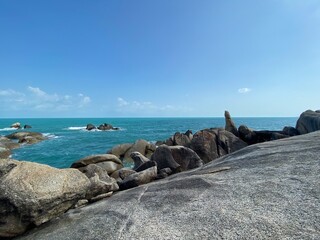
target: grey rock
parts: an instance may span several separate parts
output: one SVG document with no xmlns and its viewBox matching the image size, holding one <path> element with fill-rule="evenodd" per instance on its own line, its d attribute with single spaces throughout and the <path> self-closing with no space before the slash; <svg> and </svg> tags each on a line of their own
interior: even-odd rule
<svg viewBox="0 0 320 240">
<path fill-rule="evenodd" d="M 307 110 L 301 114 L 297 122 L 296 127 L 300 134 L 304 134 L 320 130 L 320 112 L 318 111 Z"/>
<path fill-rule="evenodd" d="M 202 166 L 204 164 L 203 162 L 197 154 L 197 153 L 192 150 L 192 149 L 182 146 L 170 146 L 169 148 L 171 151 L 172 156 L 175 161 L 180 165 L 180 170 L 183 171 L 189 170 L 195 168 Z"/>
<path fill-rule="evenodd" d="M 84 198 L 89 187 L 90 183 L 89 179 L 82 173 L 75 169 L 57 169 L 44 165 L 31 162 L 27 162 L 4 159 L 0 159 L 0 237 L 12 237 L 21 234 L 29 227 L 34 225 L 38 226 L 47 221 L 60 215 L 77 203 L 78 200 Z"/>
<path fill-rule="evenodd" d="M 122 161 L 114 155 L 110 154 L 96 154 L 98 155 L 94 155 L 88 156 L 79 160 L 75 162 L 71 165 L 71 168 L 77 168 L 81 170 L 81 168 L 85 167 L 90 164 L 95 164 L 99 166 L 106 171 L 110 175 L 115 171 L 122 168 L 123 166 Z"/>
<path fill-rule="evenodd" d="M 284 135 L 293 136 L 299 135 L 299 131 L 295 128 L 290 126 L 285 126 L 282 131 Z"/>
<path fill-rule="evenodd" d="M 107 151 L 108 154 L 112 154 L 118 157 L 118 158 L 123 159 L 127 151 L 131 148 L 133 144 L 131 143 L 124 143 L 126 144 L 122 144 L 114 146 L 111 150 Z"/>
<path fill-rule="evenodd" d="M 21 123 L 19 122 L 15 122 L 17 123 L 14 123 L 9 127 L 14 128 L 20 129 L 21 127 Z"/>
<path fill-rule="evenodd" d="M 139 152 L 135 151 L 130 154 L 130 156 L 133 160 L 134 161 L 134 165 L 133 170 L 135 170 L 140 167 L 143 163 L 150 161 L 150 160 Z"/>
<path fill-rule="evenodd" d="M 136 187 L 143 184 L 149 183 L 155 179 L 156 179 L 157 175 L 157 168 L 158 167 L 154 166 L 143 171 L 132 174 L 125 178 L 119 185 L 120 189 L 123 190 L 131 188 Z"/>
<path fill-rule="evenodd" d="M 62 216 L 38 228 L 19 238 L 26 240 L 40 239 L 44 240 L 77 239 L 208 239 L 320 239 L 320 219 L 319 208 L 320 190 L 319 186 L 320 178 L 320 144 L 320 131 L 312 133 L 249 146 L 211 162 L 200 168 L 170 176 L 165 179 L 118 193 L 107 199 L 79 209 L 71 210 Z"/>
<path fill-rule="evenodd" d="M 33 127 L 29 125 L 24 125 L 23 129 L 24 128 L 25 129 L 29 129 Z"/>
<path fill-rule="evenodd" d="M 134 173 L 135 173 L 137 172 L 133 170 L 128 168 L 122 168 L 118 170 L 116 170 L 116 171 L 112 173 L 111 177 L 117 180 L 117 181 L 121 181 L 122 180 L 128 176 Z"/>
<path fill-rule="evenodd" d="M 101 130 L 105 131 L 106 130 L 115 130 L 113 126 L 110 124 L 105 123 L 100 125 L 99 125 L 98 129 Z"/>
<path fill-rule="evenodd" d="M 226 110 L 224 114 L 225 118 L 225 130 L 230 132 L 234 134 L 235 136 L 239 136 L 237 128 L 234 122 L 231 117 L 230 113 L 227 111 Z"/>
<path fill-rule="evenodd" d="M 169 168 L 164 168 L 160 170 L 159 169 L 156 179 L 162 179 L 167 177 L 172 174 L 172 170 Z"/>
</svg>

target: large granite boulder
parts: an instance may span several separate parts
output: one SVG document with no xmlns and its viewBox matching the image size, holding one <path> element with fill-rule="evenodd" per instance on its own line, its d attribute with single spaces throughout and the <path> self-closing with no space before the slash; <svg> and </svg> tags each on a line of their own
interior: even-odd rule
<svg viewBox="0 0 320 240">
<path fill-rule="evenodd" d="M 140 185 L 149 183 L 154 180 L 157 176 L 157 167 L 155 166 L 153 167 L 152 167 L 140 172 L 134 173 L 125 178 L 124 180 L 120 182 L 119 186 L 121 190 L 123 190 L 139 186 Z"/>
<path fill-rule="evenodd" d="M 171 152 L 173 158 L 180 166 L 180 170 L 183 171 L 189 170 L 192 169 L 202 166 L 204 164 L 203 162 L 197 154 L 197 153 L 192 150 L 192 149 L 182 146 L 170 146 L 169 148 Z"/>
<path fill-rule="evenodd" d="M 134 161 L 134 165 L 133 169 L 135 170 L 139 167 L 144 163 L 150 161 L 150 160 L 139 152 L 132 152 L 130 155 L 130 156 L 133 160 Z"/>
<path fill-rule="evenodd" d="M 181 167 L 180 164 L 177 163 L 173 157 L 170 149 L 168 145 L 162 144 L 164 145 L 159 146 L 151 157 L 151 159 L 150 160 L 155 162 L 157 163 L 158 171 L 165 168 L 170 168 L 174 174 L 181 171 Z"/>
<path fill-rule="evenodd" d="M 85 198 L 88 189 L 90 185 L 89 179 L 82 173 L 75 169 L 57 169 L 45 165 L 29 162 L 18 161 L 5 159 L 0 159 L 0 237 L 12 237 L 21 234 L 28 228 L 32 226 L 37 226 L 63 213 L 74 205 L 80 199 Z"/>
<path fill-rule="evenodd" d="M 230 113 L 227 111 L 226 110 L 224 114 L 225 118 L 225 130 L 230 132 L 234 134 L 235 136 L 239 136 L 237 128 L 234 122 L 231 117 Z"/>
<path fill-rule="evenodd" d="M 49 138 L 45 136 L 41 133 L 35 132 L 16 132 L 11 134 L 10 134 L 6 136 L 8 138 L 12 140 L 18 140 L 19 144 L 20 143 L 34 144 L 47 139 Z"/>
<path fill-rule="evenodd" d="M 1 143 L 0 144 L 0 159 L 4 158 L 8 158 L 11 154 L 11 153 L 10 149 L 9 149 Z"/>
<path fill-rule="evenodd" d="M 207 163 L 215 159 L 243 148 L 248 144 L 243 141 L 230 132 L 223 129 L 215 128 L 211 129 L 207 129 L 199 131 L 195 133 L 191 142 L 190 148 L 195 151 L 204 162 Z"/>
<path fill-rule="evenodd" d="M 91 164 L 94 164 L 100 167 L 104 170 L 107 171 L 108 175 L 110 175 L 115 171 L 122 168 L 123 166 L 122 161 L 114 155 L 110 154 L 96 154 L 98 155 L 94 155 L 88 156 L 79 160 L 75 162 L 71 165 L 71 168 L 78 168 L 81 172 L 84 167 L 85 167 Z"/>
<path fill-rule="evenodd" d="M 304 134 L 320 130 L 320 111 L 316 111 L 308 110 L 301 114 L 297 122 L 296 127 L 300 134 Z"/>
<path fill-rule="evenodd" d="M 168 146 L 174 146 L 179 145 L 187 147 L 189 147 L 192 139 L 193 137 L 192 131 L 190 130 L 188 130 L 184 133 L 176 132 L 175 134 L 166 140 L 164 141 L 159 141 L 155 144 L 158 146 L 163 145 L 161 144 L 165 144 Z"/>
<path fill-rule="evenodd" d="M 65 214 L 49 223 L 31 231 L 19 239 L 24 240 L 38 239 L 47 240 L 74 239 L 205 239 L 319 239 L 320 235 L 319 207 L 320 191 L 319 185 L 320 179 L 320 144 L 320 131 L 313 133 L 249 146 L 236 152 L 232 153 L 194 170 L 173 175 L 163 180 L 144 185 L 125 191 L 119 192 L 106 200 L 83 208 L 69 211 Z"/>
</svg>

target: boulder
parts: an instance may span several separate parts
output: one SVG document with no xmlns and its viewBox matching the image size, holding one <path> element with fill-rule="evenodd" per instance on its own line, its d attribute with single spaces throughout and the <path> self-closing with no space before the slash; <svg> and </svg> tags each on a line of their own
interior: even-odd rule
<svg viewBox="0 0 320 240">
<path fill-rule="evenodd" d="M 33 127 L 29 125 L 24 125 L 24 129 L 29 129 Z"/>
<path fill-rule="evenodd" d="M 126 153 L 125 152 L 124 159 L 127 160 L 132 161 L 132 158 L 130 156 L 132 152 L 138 152 L 147 157 L 151 157 L 150 156 L 152 153 L 152 146 L 149 146 L 153 144 L 151 144 L 145 140 L 141 139 L 140 139 L 136 141 L 135 142 Z"/>
<path fill-rule="evenodd" d="M 169 168 L 171 169 L 173 173 L 179 172 L 181 171 L 181 167 L 175 160 L 172 155 L 170 148 L 166 145 L 162 145 L 158 147 L 152 156 L 150 160 L 156 162 L 157 164 L 158 170 L 160 170 L 164 168 Z"/>
<path fill-rule="evenodd" d="M 15 149 L 20 147 L 20 144 L 16 142 L 15 142 L 10 139 L 6 137 L 0 137 L 0 146 L 7 148 L 10 150 Z"/>
<path fill-rule="evenodd" d="M 164 168 L 160 170 L 159 169 L 156 179 L 162 179 L 167 177 L 172 174 L 172 170 L 169 168 Z"/>
<path fill-rule="evenodd" d="M 75 162 L 71 165 L 71 168 L 77 168 L 81 171 L 83 167 L 85 167 L 90 164 L 95 164 L 100 167 L 104 170 L 110 175 L 115 171 L 122 168 L 123 166 L 122 161 L 114 155 L 110 154 L 100 154 L 98 155 L 92 155 L 81 159 Z"/>
<path fill-rule="evenodd" d="M 89 179 L 82 173 L 75 169 L 58 169 L 36 163 L 2 159 L 0 163 L 0 237 L 13 237 L 23 233 L 28 228 L 33 225 L 37 226 L 58 216 L 73 206 L 80 199 L 85 198 L 88 189 L 90 185 Z"/>
<path fill-rule="evenodd" d="M 92 124 L 87 124 L 86 129 L 86 130 L 90 131 L 96 129 L 96 127 Z"/>
<path fill-rule="evenodd" d="M 20 240 L 47 239 L 82 239 L 86 238 L 95 239 L 245 239 L 319 239 L 320 223 L 319 219 L 320 179 L 320 155 L 320 131 L 312 133 L 249 146 L 238 151 L 220 158 L 192 171 L 184 172 L 170 176 L 163 180 L 140 186 L 123 192 L 119 192 L 106 200 L 78 209 L 71 210 L 59 217 L 19 238 Z"/>
<path fill-rule="evenodd" d="M 132 174 L 127 177 L 121 182 L 119 186 L 121 190 L 123 190 L 139 186 L 140 185 L 148 183 L 154 180 L 157 176 L 157 168 L 158 167 L 154 166 L 143 171 Z"/>
<path fill-rule="evenodd" d="M 226 110 L 224 114 L 225 118 L 225 130 L 230 132 L 234 134 L 234 135 L 238 137 L 239 135 L 239 134 L 234 122 L 233 121 L 229 112 L 227 111 Z"/>
<path fill-rule="evenodd" d="M 176 132 L 173 137 L 173 145 L 179 145 L 188 147 L 190 145 L 191 141 L 191 140 L 188 135 L 186 135 L 182 133 Z"/>
<path fill-rule="evenodd" d="M 318 111 L 307 110 L 301 114 L 297 122 L 296 127 L 296 128 L 300 134 L 304 134 L 320 130 L 320 112 Z"/>
<path fill-rule="evenodd" d="M 11 154 L 11 153 L 10 149 L 9 149 L 0 143 L 0 159 L 8 158 Z"/>
<path fill-rule="evenodd" d="M 199 167 L 203 165 L 203 162 L 197 154 L 197 153 L 192 150 L 192 149 L 182 146 L 170 146 L 169 148 L 173 157 L 174 160 L 180 165 L 181 169 L 181 171 L 184 171 Z"/>
<path fill-rule="evenodd" d="M 223 129 L 207 129 L 199 131 L 195 133 L 191 142 L 190 148 L 195 151 L 202 160 L 207 163 L 215 159 L 243 148 L 247 146 L 247 143 L 246 143 L 237 137 L 233 134 Z"/>
<path fill-rule="evenodd" d="M 21 127 L 21 126 L 20 122 L 15 122 L 17 123 L 14 123 L 9 127 L 14 128 L 20 129 Z"/>
<path fill-rule="evenodd" d="M 103 169 L 99 166 L 95 164 L 90 164 L 80 169 L 79 170 L 83 173 L 89 178 L 90 182 L 90 186 L 88 192 L 87 190 L 86 198 L 90 200 L 96 197 L 96 196 L 110 192 L 117 191 L 119 188 L 117 183 L 115 179 L 110 177 L 109 176 L 106 170 Z"/>
<path fill-rule="evenodd" d="M 130 155 L 130 156 L 133 160 L 134 161 L 134 165 L 133 170 L 135 170 L 144 163 L 150 161 L 147 157 L 143 156 L 140 152 L 132 152 Z"/>
</svg>

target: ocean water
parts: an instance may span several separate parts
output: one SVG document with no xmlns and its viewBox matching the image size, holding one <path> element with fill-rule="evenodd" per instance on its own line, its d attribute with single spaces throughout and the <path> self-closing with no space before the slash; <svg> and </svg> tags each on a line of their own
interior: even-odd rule
<svg viewBox="0 0 320 240">
<path fill-rule="evenodd" d="M 54 167 L 61 168 L 67 168 L 75 161 L 87 156 L 94 154 L 101 154 L 105 153 L 117 144 L 130 143 L 139 139 L 143 139 L 154 142 L 158 140 L 164 140 L 170 137 L 176 132 L 184 132 L 191 129 L 193 133 L 199 130 L 212 127 L 224 127 L 225 123 L 224 118 L 91 118 L 55 118 L 47 119 L 43 118 L 39 119 L 33 118 L 28 119 L 0 119 L 0 135 L 4 136 L 18 130 L 8 128 L 13 122 L 20 122 L 22 126 L 26 124 L 33 126 L 28 131 L 40 132 L 47 135 L 49 139 L 34 145 L 25 145 L 20 148 L 13 151 L 12 158 L 19 160 L 24 160 L 47 164 Z M 237 126 L 243 124 L 255 130 L 281 130 L 285 126 L 295 126 L 297 118 L 232 118 Z M 88 131 L 84 129 L 89 122 L 97 126 L 103 123 L 108 123 L 121 129 L 117 131 Z M 21 129 L 20 131 L 26 131 Z"/>
</svg>

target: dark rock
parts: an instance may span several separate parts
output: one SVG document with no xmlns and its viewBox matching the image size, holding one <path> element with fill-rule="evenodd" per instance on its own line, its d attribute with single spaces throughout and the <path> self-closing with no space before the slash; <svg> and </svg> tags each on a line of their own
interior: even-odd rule
<svg viewBox="0 0 320 240">
<path fill-rule="evenodd" d="M 121 182 L 119 186 L 121 190 L 123 190 L 139 186 L 140 185 L 148 183 L 154 180 L 157 176 L 157 168 L 158 167 L 154 166 L 143 171 L 132 174 L 127 177 Z"/>
<path fill-rule="evenodd" d="M 133 169 L 137 172 L 140 172 L 152 167 L 157 166 L 157 163 L 154 161 L 148 161 L 146 162 L 145 162 L 138 167 L 139 168 Z"/>
<path fill-rule="evenodd" d="M 29 125 L 24 125 L 24 129 L 29 129 L 33 127 Z"/>
<path fill-rule="evenodd" d="M 128 176 L 134 173 L 135 173 L 137 172 L 133 170 L 128 168 L 122 168 L 118 170 L 116 170 L 116 171 L 112 173 L 111 177 L 117 180 L 118 181 L 122 180 Z"/>
<path fill-rule="evenodd" d="M 89 179 L 82 173 L 75 169 L 57 169 L 44 165 L 31 162 L 27 162 L 3 159 L 0 162 L 0 237 L 13 237 L 23 233 L 29 227 L 34 225 L 38 226 L 60 215 L 70 208 L 80 199 L 84 198 L 89 187 L 90 183 Z"/>
<path fill-rule="evenodd" d="M 304 134 L 320 130 L 320 112 L 318 111 L 307 110 L 301 114 L 297 122 L 296 127 L 296 128 L 300 134 Z"/>
<path fill-rule="evenodd" d="M 19 238 L 20 240 L 82 239 L 89 235 L 91 239 L 263 239 L 319 239 L 319 226 L 320 173 L 320 132 L 312 133 L 250 146 L 211 162 L 198 169 L 173 175 L 163 180 L 118 193 L 107 199 L 79 209 L 71 210 L 59 217 Z"/>
<path fill-rule="evenodd" d="M 239 135 L 238 131 L 235 125 L 235 124 L 232 119 L 229 112 L 227 111 L 226 110 L 224 114 L 225 118 L 225 130 L 230 132 L 234 134 L 234 135 L 238 137 Z"/>
<path fill-rule="evenodd" d="M 181 169 L 181 171 L 184 171 L 199 167 L 203 165 L 203 162 L 197 154 L 192 149 L 182 146 L 170 146 L 169 148 L 173 157 L 174 160 L 180 165 Z"/>
<path fill-rule="evenodd" d="M 299 133 L 297 129 L 293 127 L 289 126 L 285 126 L 282 131 L 284 135 L 293 136 L 299 135 Z"/>
<path fill-rule="evenodd" d="M 114 129 L 112 125 L 111 124 L 103 123 L 105 124 L 101 124 L 98 128 L 100 130 L 104 130 L 102 131 L 109 130 L 113 130 Z"/>
<path fill-rule="evenodd" d="M 186 147 L 190 146 L 191 140 L 188 136 L 182 133 L 176 132 L 173 137 L 173 145 L 177 145 L 186 146 Z"/>
<path fill-rule="evenodd" d="M 252 130 L 247 127 L 243 125 L 242 124 L 239 128 L 239 137 L 248 144 L 250 145 L 264 142 L 276 140 L 289 137 L 291 135 L 283 134 L 286 132 L 280 131 L 269 131 L 265 130 L 261 131 L 256 131 Z"/>
<path fill-rule="evenodd" d="M 233 152 L 243 148 L 247 146 L 247 144 L 233 134 L 223 129 L 205 129 L 195 133 L 191 142 L 190 148 L 195 151 L 202 160 L 207 163 L 217 158 Z"/>
<path fill-rule="evenodd" d="M 158 147 L 152 156 L 150 160 L 153 161 L 155 161 L 157 164 L 158 170 L 160 170 L 164 168 L 170 168 L 173 172 L 174 173 L 179 172 L 181 171 L 181 167 L 174 159 L 171 152 L 170 148 L 166 145 L 162 145 Z"/>
<path fill-rule="evenodd" d="M 190 140 L 191 141 L 193 137 L 193 134 L 191 130 L 187 130 L 184 135 L 186 135 Z"/>
<path fill-rule="evenodd" d="M 132 152 L 130 155 L 130 156 L 133 160 L 134 161 L 134 165 L 133 170 L 135 170 L 140 167 L 143 163 L 150 161 L 147 157 L 143 156 L 140 152 Z"/>
<path fill-rule="evenodd" d="M 86 130 L 90 131 L 96 129 L 96 127 L 92 124 L 87 124 L 86 129 Z"/>
<path fill-rule="evenodd" d="M 123 167 L 121 160 L 114 155 L 110 154 L 100 154 L 98 155 L 94 155 L 83 158 L 75 162 L 71 165 L 71 168 L 77 168 L 80 170 L 90 164 L 95 164 L 102 168 L 104 170 L 110 175 L 111 174 L 115 171 Z"/>
<path fill-rule="evenodd" d="M 156 179 L 162 179 L 167 177 L 172 174 L 172 170 L 169 168 L 163 168 L 165 169 L 161 169 L 157 175 Z"/>
</svg>

